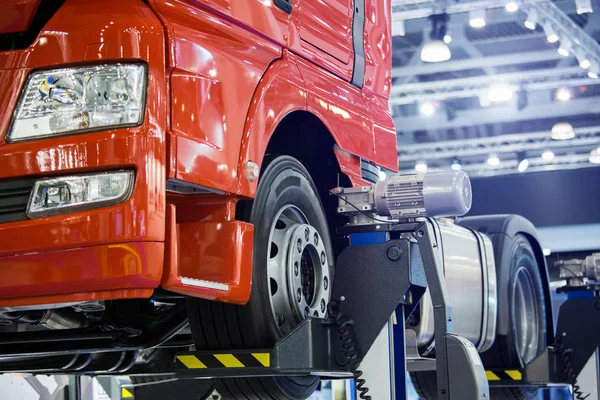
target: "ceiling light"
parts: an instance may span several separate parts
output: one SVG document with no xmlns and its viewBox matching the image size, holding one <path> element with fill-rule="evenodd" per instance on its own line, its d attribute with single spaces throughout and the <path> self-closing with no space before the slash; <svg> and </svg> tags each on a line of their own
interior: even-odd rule
<svg viewBox="0 0 600 400">
<path fill-rule="evenodd" d="M 506 3 L 505 6 L 506 11 L 511 12 L 516 12 L 519 8 L 518 4 L 517 3 L 513 1 L 510 1 Z"/>
<path fill-rule="evenodd" d="M 491 155 L 490 155 L 487 161 L 487 163 L 491 166 L 498 166 L 500 163 L 500 161 L 497 155 L 493 154 Z"/>
<path fill-rule="evenodd" d="M 558 49 L 558 53 L 562 56 L 567 57 L 570 55 L 571 47 L 572 49 L 572 44 L 570 40 L 566 38 L 564 38 L 561 42 L 559 47 Z"/>
<path fill-rule="evenodd" d="M 543 29 L 549 43 L 553 43 L 557 42 L 559 38 L 554 29 L 550 23 L 546 23 L 543 25 Z"/>
<path fill-rule="evenodd" d="M 542 152 L 542 159 L 545 161 L 553 161 L 555 156 L 553 152 L 549 150 Z"/>
<path fill-rule="evenodd" d="M 417 162 L 415 166 L 415 170 L 418 172 L 423 172 L 423 173 L 427 171 L 427 164 L 423 161 L 419 161 L 421 162 Z"/>
<path fill-rule="evenodd" d="M 441 40 L 431 40 L 424 45 L 421 51 L 421 60 L 425 62 L 441 62 L 449 60 L 451 57 L 451 53 L 446 43 Z"/>
<path fill-rule="evenodd" d="M 577 12 L 577 14 L 592 13 L 593 11 L 592 4 L 591 0 L 575 0 Z"/>
<path fill-rule="evenodd" d="M 579 49 L 575 53 L 577 59 L 580 67 L 584 69 L 586 69 L 590 68 L 590 62 L 587 56 L 583 50 Z"/>
<path fill-rule="evenodd" d="M 434 104 L 429 102 L 425 102 L 425 103 L 420 104 L 419 109 L 420 114 L 426 116 L 430 116 L 434 114 L 436 109 L 435 105 Z"/>
<path fill-rule="evenodd" d="M 488 97 L 489 101 L 494 102 L 504 102 L 508 101 L 513 98 L 514 93 L 514 89 L 506 84 L 494 84 L 490 86 L 488 93 Z"/>
<path fill-rule="evenodd" d="M 485 10 L 474 10 L 470 11 L 470 16 L 469 25 L 473 28 L 481 28 L 485 26 L 486 25 L 485 14 Z"/>
<path fill-rule="evenodd" d="M 595 149 L 590 152 L 589 161 L 590 163 L 595 164 L 600 164 L 600 148 L 596 148 L 598 149 Z"/>
<path fill-rule="evenodd" d="M 455 158 L 452 163 L 451 165 L 451 169 L 455 171 L 459 171 L 462 170 L 462 166 L 458 158 Z"/>
<path fill-rule="evenodd" d="M 452 39 L 450 35 L 448 34 L 446 34 L 443 39 L 444 43 L 448 44 L 451 43 Z"/>
<path fill-rule="evenodd" d="M 517 169 L 520 173 L 524 172 L 529 166 L 529 161 L 526 157 L 526 153 L 522 152 L 518 154 L 518 161 L 519 161 Z"/>
<path fill-rule="evenodd" d="M 570 100 L 572 97 L 571 91 L 569 89 L 565 88 L 559 88 L 556 93 L 556 99 L 564 102 Z"/>
<path fill-rule="evenodd" d="M 598 79 L 599 73 L 599 67 L 597 62 L 595 61 L 591 61 L 590 64 L 590 66 L 588 70 L 588 77 L 592 78 L 593 79 Z"/>
<path fill-rule="evenodd" d="M 567 122 L 558 122 L 552 127 L 551 134 L 551 138 L 554 140 L 566 140 L 574 138 L 575 134 L 573 128 L 571 124 Z"/>
<path fill-rule="evenodd" d="M 446 14 L 438 14 L 430 16 L 432 23 L 432 29 L 430 35 L 430 40 L 422 48 L 420 56 L 422 61 L 427 62 L 440 62 L 449 60 L 451 57 L 451 52 L 444 40 L 447 32 L 447 24 L 450 17 Z"/>
<path fill-rule="evenodd" d="M 386 179 L 387 177 L 387 176 L 386 172 L 380 169 L 378 173 L 379 177 L 379 180 L 382 181 Z"/>
<path fill-rule="evenodd" d="M 527 28 L 531 30 L 535 30 L 538 22 L 538 15 L 536 10 L 534 9 L 533 9 L 528 13 L 527 18 L 524 24 Z"/>
<path fill-rule="evenodd" d="M 552 253 L 551 249 L 547 248 L 544 248 L 543 251 L 543 255 L 546 256 L 550 256 Z"/>
</svg>

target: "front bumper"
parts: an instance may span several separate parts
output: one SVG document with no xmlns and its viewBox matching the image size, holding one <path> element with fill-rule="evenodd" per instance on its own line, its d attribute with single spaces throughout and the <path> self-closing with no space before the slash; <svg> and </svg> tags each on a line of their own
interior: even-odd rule
<svg viewBox="0 0 600 400">
<path fill-rule="evenodd" d="M 148 125 L 138 128 L 116 130 L 22 143 L 0 145 L 0 183 L 10 180 L 75 174 L 93 171 L 107 171 L 121 169 L 134 169 L 137 174 L 132 196 L 123 203 L 113 206 L 55 216 L 0 223 L 0 306 L 92 300 L 102 298 L 148 297 L 160 283 L 164 256 L 165 222 L 165 162 L 163 137 Z"/>
</svg>

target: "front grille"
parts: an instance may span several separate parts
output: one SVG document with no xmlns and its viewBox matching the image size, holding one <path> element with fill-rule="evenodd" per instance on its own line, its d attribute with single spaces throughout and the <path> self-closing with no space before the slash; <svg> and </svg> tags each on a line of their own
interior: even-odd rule
<svg viewBox="0 0 600 400">
<path fill-rule="evenodd" d="M 13 222 L 27 219 L 26 211 L 31 192 L 35 183 L 35 179 L 29 179 L 25 180 L 17 180 L 0 182 L 0 223 Z"/>
</svg>

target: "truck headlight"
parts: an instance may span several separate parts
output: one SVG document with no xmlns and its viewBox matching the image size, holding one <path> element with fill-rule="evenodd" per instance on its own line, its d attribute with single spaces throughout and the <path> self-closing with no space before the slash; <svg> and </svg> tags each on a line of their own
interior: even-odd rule
<svg viewBox="0 0 600 400">
<path fill-rule="evenodd" d="M 36 181 L 27 209 L 28 218 L 34 218 L 71 212 L 79 210 L 89 209 L 113 205 L 125 201 L 132 193 L 134 182 L 134 171 L 117 171 L 113 172 L 68 176 L 56 178 L 47 178 Z"/>
<path fill-rule="evenodd" d="M 141 125 L 143 119 L 147 76 L 145 64 L 108 64 L 73 68 L 64 68 L 31 73 L 19 101 L 7 138 L 7 142 L 13 142 L 116 127 Z"/>
</svg>

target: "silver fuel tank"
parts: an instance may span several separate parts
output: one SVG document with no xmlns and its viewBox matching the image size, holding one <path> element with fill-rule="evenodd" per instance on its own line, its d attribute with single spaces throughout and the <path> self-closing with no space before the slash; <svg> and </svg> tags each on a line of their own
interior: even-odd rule
<svg viewBox="0 0 600 400">
<path fill-rule="evenodd" d="M 493 345 L 496 329 L 497 305 L 497 295 L 496 274 L 492 242 L 483 234 L 461 227 L 447 220 L 429 219 L 441 245 L 437 247 L 437 254 L 438 262 L 443 261 L 443 268 L 446 280 L 448 303 L 451 307 L 453 333 L 463 336 L 474 344 L 480 353 L 484 351 Z M 419 353 L 423 356 L 430 354 L 434 349 L 434 324 L 433 309 L 429 293 L 426 292 L 420 304 L 419 319 L 418 325 L 410 328 L 415 330 Z"/>
</svg>

